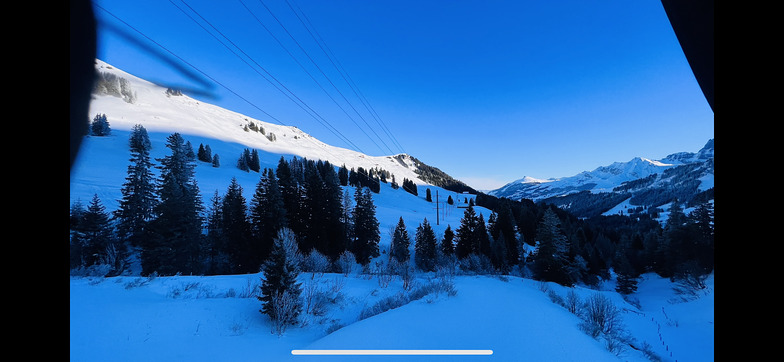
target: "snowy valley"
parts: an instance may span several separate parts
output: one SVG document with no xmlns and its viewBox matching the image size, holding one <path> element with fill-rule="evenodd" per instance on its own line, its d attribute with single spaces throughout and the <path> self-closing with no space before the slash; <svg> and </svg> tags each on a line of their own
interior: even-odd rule
<svg viewBox="0 0 784 362">
<path fill-rule="evenodd" d="M 712 273 L 705 281 L 705 288 L 695 290 L 651 272 L 641 275 L 636 291 L 625 296 L 617 292 L 615 275 L 594 285 L 577 284 L 571 287 L 537 281 L 521 273 L 479 273 L 456 270 L 415 273 L 407 279 L 352 265 L 340 272 L 302 272 L 298 276 L 305 308 L 298 323 L 277 334 L 257 298 L 263 272 L 235 275 L 141 275 L 139 265 L 132 263 L 130 269 L 118 276 L 72 275 L 70 279 L 70 361 L 376 361 L 714 361 L 714 279 Z M 383 170 L 400 182 L 413 179 L 418 192 L 414 194 L 381 182 L 379 192 L 371 194 L 380 228 L 380 259 L 386 258 L 396 224 L 403 219 L 413 237 L 416 226 L 427 220 L 440 241 L 448 227 L 457 230 L 472 195 L 432 185 L 419 172 L 416 159 L 406 154 L 374 157 L 321 142 L 294 126 L 263 122 L 165 89 L 96 60 L 96 70 L 115 76 L 117 88 L 95 93 L 90 108 L 90 118 L 105 113 L 112 133 L 104 137 L 86 136 L 70 178 L 70 203 L 88 203 L 96 196 L 109 211 L 117 209 L 129 162 L 128 140 L 134 126 L 143 125 L 149 133 L 153 160 L 167 155 L 166 138 L 177 131 L 194 147 L 208 144 L 213 154 L 220 155 L 220 166 L 197 161 L 194 175 L 205 204 L 215 193 L 224 193 L 235 179 L 249 201 L 261 175 L 236 168 L 237 159 L 246 148 L 258 150 L 261 168 L 274 168 L 282 157 L 329 161 L 335 167 Z M 312 356 L 292 354 L 292 350 L 462 350 L 491 351 L 485 355 Z M 616 319 L 612 335 L 591 336 L 586 331 L 585 302 L 608 301 Z M 657 164 L 638 159 L 640 178 L 656 173 L 644 167 Z M 673 154 L 670 164 L 687 164 L 694 154 L 682 154 L 678 161 Z M 493 211 L 478 205 L 475 212 L 488 219 Z M 699 189 L 712 189 L 712 170 Z M 425 200 L 428 193 L 442 204 Z M 448 205 L 447 197 L 458 201 Z"/>
</svg>

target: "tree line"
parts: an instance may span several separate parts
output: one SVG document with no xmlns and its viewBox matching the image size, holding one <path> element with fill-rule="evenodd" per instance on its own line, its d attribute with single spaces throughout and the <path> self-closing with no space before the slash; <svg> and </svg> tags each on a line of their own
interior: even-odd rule
<svg viewBox="0 0 784 362">
<path fill-rule="evenodd" d="M 383 172 L 349 171 L 343 166 L 336 168 L 328 162 L 294 158 L 290 160 L 281 157 L 276 168 L 263 168 L 251 200 L 246 200 L 241 186 L 233 179 L 224 194 L 217 192 L 204 206 L 194 174 L 195 161 L 190 146 L 177 132 L 168 137 L 166 145 L 171 154 L 152 162 L 149 153 L 151 147 L 144 128 L 136 125 L 129 139 L 131 158 L 118 209 L 108 214 L 96 196 L 87 207 L 78 202 L 72 205 L 70 216 L 71 269 L 100 266 L 109 269 L 108 274 L 119 274 L 125 269 L 128 253 L 139 254 L 143 274 L 171 275 L 176 273 L 208 275 L 258 272 L 270 258 L 276 239 L 283 230 L 289 232 L 301 255 L 319 254 L 333 266 L 348 252 L 358 264 L 365 267 L 380 254 L 379 246 L 380 234 L 369 185 L 380 182 Z M 550 204 L 494 198 L 480 193 L 465 211 L 458 227 L 454 231 L 449 225 L 439 241 L 426 219 L 416 229 L 413 247 L 402 217 L 393 233 L 388 258 L 401 266 L 413 260 L 416 268 L 425 272 L 453 264 L 464 271 L 524 275 L 565 285 L 580 283 L 594 285 L 614 271 L 624 292 L 633 292 L 641 273 L 652 272 L 673 279 L 700 278 L 713 270 L 713 211 L 711 202 L 702 203 L 688 216 L 677 201 L 672 203 L 669 216 L 664 226 L 644 214 L 634 216 L 600 216 L 582 220 Z M 475 205 L 493 210 L 488 217 L 476 213 Z M 153 166 L 160 170 L 157 179 L 152 173 Z M 353 193 L 345 185 L 355 186 Z"/>
<path fill-rule="evenodd" d="M 129 136 L 130 160 L 117 211 L 107 212 L 96 195 L 87 207 L 78 201 L 71 206 L 70 239 L 71 269 L 96 267 L 109 268 L 108 275 L 119 275 L 127 266 L 129 254 L 138 254 L 143 274 L 171 275 L 176 273 L 205 275 L 258 272 L 272 250 L 273 239 L 281 229 L 286 228 L 294 234 L 300 251 L 304 254 L 316 251 L 333 262 L 345 251 L 353 253 L 358 263 L 365 264 L 378 254 L 379 231 L 370 189 L 357 183 L 353 194 L 343 188 L 335 168 L 328 162 L 294 158 L 290 160 L 281 157 L 276 168 L 263 168 L 251 200 L 246 200 L 241 186 L 233 179 L 223 195 L 217 190 L 206 206 L 202 200 L 198 184 L 194 177 L 195 161 L 190 144 L 178 133 L 170 134 L 165 143 L 171 154 L 153 161 L 150 156 L 151 145 L 144 126 L 136 125 Z M 200 158 L 206 159 L 207 150 L 200 146 Z M 155 176 L 153 168 L 158 168 L 159 176 Z"/>
</svg>

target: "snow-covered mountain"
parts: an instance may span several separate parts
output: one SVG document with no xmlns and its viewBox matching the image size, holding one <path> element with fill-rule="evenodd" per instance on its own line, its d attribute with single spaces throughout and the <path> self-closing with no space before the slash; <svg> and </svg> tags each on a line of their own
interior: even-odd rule
<svg viewBox="0 0 784 362">
<path fill-rule="evenodd" d="M 169 132 L 176 131 L 182 134 L 235 143 L 267 153 L 327 161 L 337 166 L 345 163 L 348 168 L 383 169 L 395 174 L 398 179 L 409 178 L 420 184 L 425 184 L 415 172 L 417 167 L 408 155 L 369 156 L 356 151 L 325 144 L 295 126 L 266 122 L 210 104 L 202 102 L 174 90 L 165 88 L 136 77 L 100 60 L 96 60 L 96 68 L 102 79 L 90 105 L 90 117 L 99 114 L 105 114 L 113 130 L 130 130 L 135 124 L 141 124 L 150 132 Z M 238 155 L 225 155 L 225 163 L 236 161 Z"/>
<path fill-rule="evenodd" d="M 382 156 L 371 156 L 349 149 L 333 146 L 320 141 L 297 127 L 267 122 L 200 101 L 174 90 L 159 86 L 121 70 L 100 60 L 96 60 L 96 69 L 99 74 L 99 79 L 90 104 L 90 120 L 99 114 L 105 115 L 112 130 L 111 137 L 120 140 L 109 145 L 104 142 L 85 142 L 72 172 L 71 199 L 79 198 L 85 201 L 97 193 L 111 210 L 122 183 L 129 154 L 127 148 L 127 135 L 137 123 L 145 127 L 154 143 L 163 140 L 174 132 L 180 133 L 195 149 L 201 144 L 210 146 L 212 153 L 219 156 L 222 171 L 226 173 L 227 182 L 233 176 L 242 177 L 243 172 L 234 167 L 245 148 L 258 150 L 262 167 L 275 168 L 281 156 L 288 158 L 293 156 L 315 160 L 328 161 L 335 166 L 345 165 L 349 169 L 359 169 L 385 171 L 394 176 L 397 183 L 401 184 L 404 179 L 412 180 L 416 185 L 437 185 L 443 179 L 459 182 L 442 173 L 437 178 L 432 176 L 434 168 L 426 165 L 412 156 L 405 154 Z M 97 160 L 83 155 L 90 152 L 115 152 L 118 157 L 104 165 L 96 165 Z M 224 185 L 199 184 L 206 195 L 216 190 L 225 190 Z M 152 150 L 152 157 L 163 157 L 167 151 L 163 146 Z M 206 166 L 198 168 L 197 173 L 215 172 Z M 100 187 L 89 180 L 105 180 Z"/>
<path fill-rule="evenodd" d="M 569 177 L 543 180 L 526 177 L 510 183 L 498 189 L 490 191 L 490 195 L 518 200 L 522 198 L 552 203 L 570 210 L 577 216 L 591 216 L 607 212 L 625 200 L 630 206 L 646 208 L 657 207 L 670 202 L 676 196 L 682 203 L 704 198 L 711 199 L 714 180 L 714 140 L 710 139 L 699 152 L 681 152 L 672 154 L 660 160 L 636 157 L 626 162 L 617 162 Z"/>
</svg>

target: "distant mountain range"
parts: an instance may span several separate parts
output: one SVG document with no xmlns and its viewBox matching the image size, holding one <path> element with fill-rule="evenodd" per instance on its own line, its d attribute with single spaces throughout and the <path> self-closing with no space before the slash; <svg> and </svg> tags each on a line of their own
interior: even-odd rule
<svg viewBox="0 0 784 362">
<path fill-rule="evenodd" d="M 710 139 L 703 148 L 696 152 L 678 152 L 659 160 L 636 157 L 627 162 L 617 162 L 607 166 L 599 167 L 592 171 L 586 171 L 570 177 L 543 180 L 525 177 L 487 193 L 493 196 L 516 200 L 525 199 L 553 204 L 569 211 L 579 217 L 589 217 L 602 214 L 629 213 L 655 209 L 676 199 L 687 207 L 713 199 L 714 181 L 714 140 Z"/>
</svg>

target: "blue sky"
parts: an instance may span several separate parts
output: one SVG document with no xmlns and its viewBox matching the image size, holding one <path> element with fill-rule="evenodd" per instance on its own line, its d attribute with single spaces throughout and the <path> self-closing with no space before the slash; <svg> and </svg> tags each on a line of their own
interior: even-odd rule
<svg viewBox="0 0 784 362">
<path fill-rule="evenodd" d="M 295 126 L 325 142 L 376 156 L 406 152 L 479 189 L 492 189 L 525 176 L 540 178 L 565 177 L 638 156 L 657 159 L 674 152 L 699 150 L 714 134 L 714 116 L 692 73 L 659 0 L 498 1 L 242 0 L 158 0 L 118 1 L 96 0 L 95 14 L 100 23 L 98 58 L 144 79 L 194 90 L 193 97 L 264 121 Z M 142 46 L 121 35 L 132 35 Z M 188 77 L 185 69 L 200 78 Z"/>
</svg>

